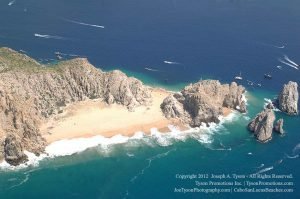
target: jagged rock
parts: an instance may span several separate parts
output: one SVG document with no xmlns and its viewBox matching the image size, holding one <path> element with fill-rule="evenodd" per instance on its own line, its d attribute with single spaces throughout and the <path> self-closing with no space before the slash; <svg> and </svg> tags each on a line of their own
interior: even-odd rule
<svg viewBox="0 0 300 199">
<path fill-rule="evenodd" d="M 246 113 L 247 111 L 246 102 L 244 101 L 242 101 L 240 107 L 240 112 L 242 113 Z"/>
<path fill-rule="evenodd" d="M 253 132 L 257 139 L 262 142 L 266 142 L 270 140 L 272 137 L 273 124 L 275 120 L 275 115 L 273 110 L 271 109 L 264 109 L 263 111 L 256 115 L 256 116 L 248 125 L 248 129 Z"/>
<path fill-rule="evenodd" d="M 164 99 L 164 100 L 162 104 L 161 105 L 161 109 L 164 110 L 164 113 L 167 118 L 171 118 L 180 117 L 184 115 L 184 111 L 183 106 L 180 102 L 179 104 L 178 100 L 172 95 L 171 95 Z"/>
<path fill-rule="evenodd" d="M 283 126 L 284 121 L 281 117 L 281 119 L 277 120 L 274 126 L 274 131 L 279 132 L 277 133 L 283 134 L 284 133 Z"/>
<path fill-rule="evenodd" d="M 271 102 L 267 104 L 266 108 L 270 109 L 274 109 L 275 108 L 273 104 L 273 102 L 272 104 Z"/>
<path fill-rule="evenodd" d="M 144 86 L 141 81 L 127 76 L 120 71 L 115 70 L 110 72 L 104 72 L 96 68 L 89 63 L 87 59 L 79 58 L 59 62 L 56 66 L 43 65 L 39 63 L 27 56 L 19 53 L 8 48 L 0 48 L 0 64 L 2 68 L 5 67 L 5 70 L 0 70 L 0 133 L 0 148 L 0 162 L 1 156 L 10 159 L 11 155 L 6 153 L 12 150 L 5 150 L 4 149 L 4 142 L 9 132 L 17 137 L 18 145 L 13 145 L 9 144 L 5 146 L 9 149 L 14 146 L 18 149 L 22 149 L 38 154 L 42 153 L 46 144 L 39 131 L 39 126 L 50 117 L 62 112 L 67 104 L 88 99 L 101 99 L 109 104 L 116 103 L 126 106 L 130 110 L 134 110 L 135 106 L 146 105 L 151 101 L 151 93 L 148 87 Z M 12 163 L 17 162 L 13 160 Z"/>
<path fill-rule="evenodd" d="M 8 135 L 10 136 L 6 137 L 4 144 L 5 160 L 10 164 L 15 166 L 24 162 L 27 161 L 27 156 L 24 154 L 22 145 L 21 144 L 20 140 L 19 140 L 13 135 Z"/>
<path fill-rule="evenodd" d="M 212 122 L 219 123 L 219 116 L 223 115 L 222 107 L 232 108 L 241 111 L 246 111 L 245 103 L 242 99 L 242 95 L 245 91 L 244 87 L 238 86 L 235 82 L 230 85 L 226 84 L 222 85 L 219 81 L 215 80 L 204 80 L 188 86 L 183 89 L 179 94 L 177 93 L 170 96 L 165 99 L 161 106 L 163 112 L 167 118 L 178 118 L 185 122 L 194 127 L 199 126 L 203 123 L 208 123 Z M 241 106 L 244 110 L 239 110 Z"/>
<path fill-rule="evenodd" d="M 298 101 L 299 97 L 298 88 L 298 84 L 295 82 L 289 81 L 287 85 L 286 83 L 283 87 L 283 88 L 278 97 L 278 101 L 279 109 L 286 113 L 290 115 L 294 115 L 298 114 Z"/>
</svg>

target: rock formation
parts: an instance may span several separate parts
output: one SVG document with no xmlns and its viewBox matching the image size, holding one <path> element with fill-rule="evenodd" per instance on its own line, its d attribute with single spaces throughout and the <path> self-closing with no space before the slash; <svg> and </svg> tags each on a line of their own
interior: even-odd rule
<svg viewBox="0 0 300 199">
<path fill-rule="evenodd" d="M 279 132 L 277 133 L 283 134 L 284 133 L 283 126 L 284 121 L 281 117 L 281 119 L 277 120 L 274 126 L 274 131 Z"/>
<path fill-rule="evenodd" d="M 299 97 L 298 90 L 298 84 L 295 82 L 289 81 L 287 85 L 286 83 L 283 87 L 283 88 L 278 97 L 278 105 L 280 110 L 290 115 L 294 115 L 298 114 L 298 101 Z"/>
<path fill-rule="evenodd" d="M 272 138 L 273 124 L 275 120 L 275 115 L 273 110 L 267 108 L 263 110 L 263 111 L 256 115 L 256 116 L 248 125 L 248 129 L 253 132 L 257 139 L 262 142 L 266 142 L 270 140 Z"/>
<path fill-rule="evenodd" d="M 234 82 L 229 85 L 225 84 L 222 85 L 219 81 L 215 80 L 204 80 L 188 86 L 183 89 L 180 93 L 176 93 L 171 95 L 165 99 L 161 105 L 161 108 L 164 114 L 168 118 L 178 118 L 193 127 L 200 126 L 202 122 L 207 123 L 213 122 L 218 123 L 219 121 L 219 116 L 223 115 L 222 107 L 225 107 L 238 110 L 242 112 L 246 111 L 245 103 L 242 96 L 245 91 L 245 87 L 239 86 Z"/>
<path fill-rule="evenodd" d="M 85 59 L 79 58 L 67 61 L 62 61 L 55 65 L 42 65 L 29 57 L 7 48 L 0 48 L 0 161 L 4 158 L 10 163 L 14 165 L 18 164 L 26 160 L 26 155 L 22 152 L 25 150 L 38 154 L 43 152 L 46 143 L 40 134 L 39 129 L 39 125 L 48 118 L 62 111 L 65 106 L 73 102 L 98 98 L 103 100 L 108 103 L 118 103 L 127 107 L 131 110 L 140 105 L 145 105 L 151 102 L 151 94 L 148 88 L 142 84 L 142 82 L 134 78 L 128 77 L 123 73 L 119 71 L 104 72 L 95 68 Z"/>
</svg>

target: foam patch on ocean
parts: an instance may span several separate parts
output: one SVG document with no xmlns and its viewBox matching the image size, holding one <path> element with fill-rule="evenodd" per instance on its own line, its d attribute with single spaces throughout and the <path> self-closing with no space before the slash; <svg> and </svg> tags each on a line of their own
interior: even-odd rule
<svg viewBox="0 0 300 199">
<path fill-rule="evenodd" d="M 109 150 L 112 146 L 120 144 L 125 144 L 125 147 L 130 146 L 135 147 L 139 145 L 146 144 L 152 147 L 159 146 L 167 147 L 177 142 L 183 142 L 188 139 L 192 139 L 196 140 L 200 143 L 205 144 L 211 144 L 214 140 L 213 135 L 217 133 L 226 133 L 227 129 L 223 125 L 224 123 L 231 122 L 238 118 L 237 112 L 235 110 L 226 117 L 219 117 L 220 122 L 219 124 L 211 123 L 207 125 L 203 123 L 200 127 L 195 128 L 191 128 L 185 131 L 181 131 L 175 126 L 169 125 L 168 127 L 170 131 L 166 133 L 159 132 L 158 128 L 152 128 L 149 135 L 142 132 L 136 132 L 132 137 L 124 136 L 120 134 L 114 136 L 110 138 L 107 138 L 99 135 L 87 138 L 66 139 L 54 142 L 49 145 L 45 148 L 45 153 L 37 156 L 32 153 L 26 151 L 25 153 L 28 157 L 28 162 L 15 167 L 10 165 L 4 161 L 0 164 L 0 169 L 9 170 L 14 170 L 21 169 L 25 168 L 29 166 L 38 166 L 41 160 L 47 158 L 54 158 L 56 157 L 73 155 L 84 151 L 90 148 L 96 147 L 102 151 L 107 151 L 109 154 Z"/>
</svg>

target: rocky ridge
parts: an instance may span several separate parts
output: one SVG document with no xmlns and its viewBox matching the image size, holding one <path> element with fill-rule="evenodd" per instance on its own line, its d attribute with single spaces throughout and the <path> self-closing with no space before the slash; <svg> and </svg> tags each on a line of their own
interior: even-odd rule
<svg viewBox="0 0 300 199">
<path fill-rule="evenodd" d="M 172 94 L 166 98 L 161 105 L 161 108 L 164 114 L 168 118 L 178 118 L 185 123 L 188 123 L 191 127 L 196 127 L 201 125 L 201 123 L 219 122 L 219 116 L 223 116 L 223 112 L 222 108 L 225 107 L 237 110 L 241 112 L 246 112 L 246 104 L 243 99 L 243 95 L 245 91 L 245 87 L 237 85 L 234 81 L 230 84 L 222 84 L 216 80 L 203 80 L 185 87 L 182 91 L 178 93 Z"/>
<path fill-rule="evenodd" d="M 114 103 L 122 104 L 132 110 L 137 106 L 151 104 L 151 92 L 142 82 L 134 78 L 128 77 L 120 71 L 103 72 L 97 69 L 88 62 L 87 59 L 79 58 L 67 61 L 62 61 L 55 65 L 44 65 L 39 63 L 25 55 L 19 53 L 8 48 L 0 48 L 0 162 L 3 158 L 12 165 L 16 165 L 26 161 L 25 150 L 38 154 L 43 152 L 46 143 L 39 131 L 39 125 L 48 118 L 62 111 L 67 104 L 88 99 L 101 99 L 109 104 Z"/>
</svg>

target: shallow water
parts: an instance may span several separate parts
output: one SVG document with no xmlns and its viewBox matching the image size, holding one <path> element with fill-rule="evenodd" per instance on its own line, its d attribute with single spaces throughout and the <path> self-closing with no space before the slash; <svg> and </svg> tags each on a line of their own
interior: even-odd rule
<svg viewBox="0 0 300 199">
<path fill-rule="evenodd" d="M 247 87 L 247 95 L 249 112 L 245 115 L 237 114 L 232 119 L 201 134 L 195 132 L 184 136 L 176 134 L 177 138 L 172 135 L 145 137 L 114 145 L 102 144 L 74 155 L 43 159 L 38 165 L 15 171 L 0 170 L 0 198 L 162 198 L 253 198 L 300 198 L 300 191 L 296 184 L 300 184 L 299 159 L 299 148 L 300 138 L 298 132 L 300 117 L 288 117 L 280 112 L 276 112 L 277 118 L 282 117 L 285 121 L 284 126 L 286 133 L 283 137 L 276 134 L 268 144 L 262 144 L 256 141 L 246 129 L 249 119 L 262 109 L 266 99 L 273 99 L 284 83 L 290 80 L 299 81 L 299 70 L 279 61 L 280 59 L 289 64 L 293 64 L 285 59 L 285 54 L 292 62 L 300 63 L 300 37 L 300 2 L 296 0 L 249 0 L 245 1 L 233 0 L 155 0 L 151 1 L 143 0 L 122 1 L 118 0 L 95 0 L 84 3 L 79 0 L 55 0 L 49 1 L 17 0 L 9 7 L 9 1 L 0 1 L 0 46 L 7 46 L 18 50 L 22 49 L 31 56 L 45 63 L 53 62 L 55 58 L 54 52 L 58 51 L 64 53 L 63 57 L 67 59 L 80 55 L 88 58 L 92 64 L 105 70 L 120 69 L 128 74 L 139 78 L 147 84 L 154 86 L 162 86 L 170 90 L 178 91 L 189 82 L 195 82 L 202 78 L 215 78 L 225 82 L 231 82 L 234 76 L 241 72 L 244 80 L 240 83 Z M 246 174 L 260 173 L 265 174 L 293 174 L 294 193 L 228 194 L 190 194 L 174 193 L 174 187 L 194 187 L 194 181 L 177 179 L 175 174 L 194 174 L 192 173 L 215 174 L 229 173 Z M 268 80 L 263 78 L 263 73 L 271 73 L 274 79 Z M 80 23 L 101 26 L 105 28 L 86 25 Z M 169 64 L 175 61 L 179 64 Z"/>
</svg>

